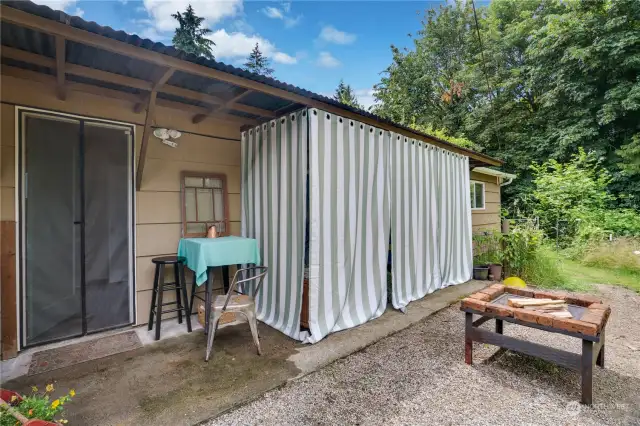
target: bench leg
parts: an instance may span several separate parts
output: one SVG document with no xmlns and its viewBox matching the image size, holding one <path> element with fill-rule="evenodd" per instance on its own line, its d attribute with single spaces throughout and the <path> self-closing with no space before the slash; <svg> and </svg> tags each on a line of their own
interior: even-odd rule
<svg viewBox="0 0 640 426">
<path fill-rule="evenodd" d="M 504 323 L 503 320 L 499 319 L 496 319 L 495 322 L 495 332 L 498 334 L 503 334 L 504 327 Z"/>
<path fill-rule="evenodd" d="M 588 405 L 592 405 L 592 392 L 593 370 L 593 342 L 587 340 L 583 340 L 582 343 L 581 375 L 581 388 L 582 396 L 581 400 L 582 404 Z"/>
<path fill-rule="evenodd" d="M 470 337 L 473 326 L 473 314 L 466 312 L 465 315 L 465 363 L 472 366 L 473 358 L 472 354 L 473 350 L 473 343 Z"/>
<path fill-rule="evenodd" d="M 602 368 L 605 368 L 605 334 L 604 330 L 602 330 L 601 335 L 601 340 L 600 349 L 597 357 L 596 364 L 597 365 Z"/>
</svg>

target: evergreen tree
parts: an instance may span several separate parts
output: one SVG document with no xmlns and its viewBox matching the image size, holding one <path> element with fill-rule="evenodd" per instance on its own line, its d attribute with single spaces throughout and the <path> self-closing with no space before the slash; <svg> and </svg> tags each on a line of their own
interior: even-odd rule
<svg viewBox="0 0 640 426">
<path fill-rule="evenodd" d="M 260 51 L 258 43 L 256 44 L 249 56 L 248 55 L 247 61 L 244 65 L 244 70 L 269 77 L 272 77 L 274 69 L 270 68 L 271 61 Z"/>
<path fill-rule="evenodd" d="M 357 98 L 353 90 L 349 84 L 345 84 L 343 80 L 341 79 L 339 84 L 335 91 L 335 93 L 333 98 L 337 101 L 355 108 L 363 109 L 363 106 L 359 103 Z"/>
<path fill-rule="evenodd" d="M 211 40 L 204 37 L 212 32 L 210 29 L 201 27 L 204 20 L 205 19 L 196 15 L 190 3 L 185 12 L 181 14 L 179 11 L 171 15 L 179 22 L 179 28 L 176 28 L 172 41 L 175 47 L 189 53 L 199 56 L 203 56 L 209 59 L 215 59 L 211 48 L 216 44 Z"/>
</svg>

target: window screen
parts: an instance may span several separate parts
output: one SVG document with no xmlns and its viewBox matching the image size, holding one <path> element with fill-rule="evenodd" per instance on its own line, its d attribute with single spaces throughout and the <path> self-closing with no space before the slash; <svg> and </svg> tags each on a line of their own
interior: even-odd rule
<svg viewBox="0 0 640 426">
<path fill-rule="evenodd" d="M 472 181 L 470 186 L 471 194 L 471 209 L 485 209 L 485 187 L 484 183 L 480 182 L 474 182 Z"/>
<path fill-rule="evenodd" d="M 228 233 L 228 209 L 226 176 L 217 174 L 206 174 L 182 172 L 182 208 L 183 236 L 188 237 L 200 237 L 206 235 L 209 226 L 215 225 L 218 233 L 223 235 Z"/>
</svg>

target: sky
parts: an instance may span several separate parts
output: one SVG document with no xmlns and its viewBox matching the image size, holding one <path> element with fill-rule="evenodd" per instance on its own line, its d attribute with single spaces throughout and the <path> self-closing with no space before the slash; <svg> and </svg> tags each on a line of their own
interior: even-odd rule
<svg viewBox="0 0 640 426">
<path fill-rule="evenodd" d="M 413 43 L 409 35 L 419 31 L 424 10 L 438 7 L 446 1 L 302 1 L 282 2 L 229 0 L 34 0 L 39 4 L 44 4 L 90 21 L 170 45 L 176 23 L 170 14 L 185 10 L 190 3 L 198 16 L 205 17 L 205 26 L 213 31 L 209 36 L 216 44 L 213 50 L 216 60 L 241 67 L 256 42 L 271 60 L 276 79 L 331 97 L 341 78 L 355 90 L 360 102 L 366 107 L 374 103 L 372 91 L 374 85 L 379 82 L 383 71 L 392 61 L 390 45 L 412 48 Z"/>
</svg>

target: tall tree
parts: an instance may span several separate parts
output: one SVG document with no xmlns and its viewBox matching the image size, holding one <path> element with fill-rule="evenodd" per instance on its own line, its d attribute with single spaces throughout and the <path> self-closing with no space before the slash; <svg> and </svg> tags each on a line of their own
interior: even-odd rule
<svg viewBox="0 0 640 426">
<path fill-rule="evenodd" d="M 203 56 L 210 59 L 215 59 L 211 48 L 216 44 L 205 36 L 212 32 L 210 29 L 201 27 L 204 20 L 205 19 L 196 15 L 190 3 L 185 12 L 181 13 L 179 11 L 171 16 L 178 21 L 179 26 L 175 31 L 172 42 L 175 47 L 189 53 L 199 56 Z"/>
<path fill-rule="evenodd" d="M 613 177 L 607 188 L 623 204 L 640 210 L 640 25 L 640 3 L 636 0 L 596 0 L 580 2 L 557 0 L 493 0 L 489 6 L 477 9 L 477 25 L 471 2 L 458 2 L 427 12 L 422 29 L 413 41 L 413 49 L 403 51 L 392 46 L 393 60 L 376 88 L 377 113 L 407 125 L 414 123 L 439 129 L 452 136 L 469 138 L 487 153 L 506 160 L 505 169 L 520 175 L 514 184 L 505 188 L 506 200 L 517 194 L 528 195 L 533 189 L 530 163 L 550 159 L 566 163 L 580 146 L 602 158 L 602 165 Z"/>
<path fill-rule="evenodd" d="M 244 65 L 244 69 L 248 71 L 269 77 L 273 77 L 274 69 L 270 68 L 271 62 L 260 50 L 257 42 L 252 51 L 248 57 Z"/>
<path fill-rule="evenodd" d="M 356 95 L 352 88 L 349 84 L 345 84 L 343 80 L 341 79 L 338 86 L 335 91 L 333 98 L 337 101 L 355 108 L 363 109 L 363 106 L 359 102 Z"/>
</svg>

